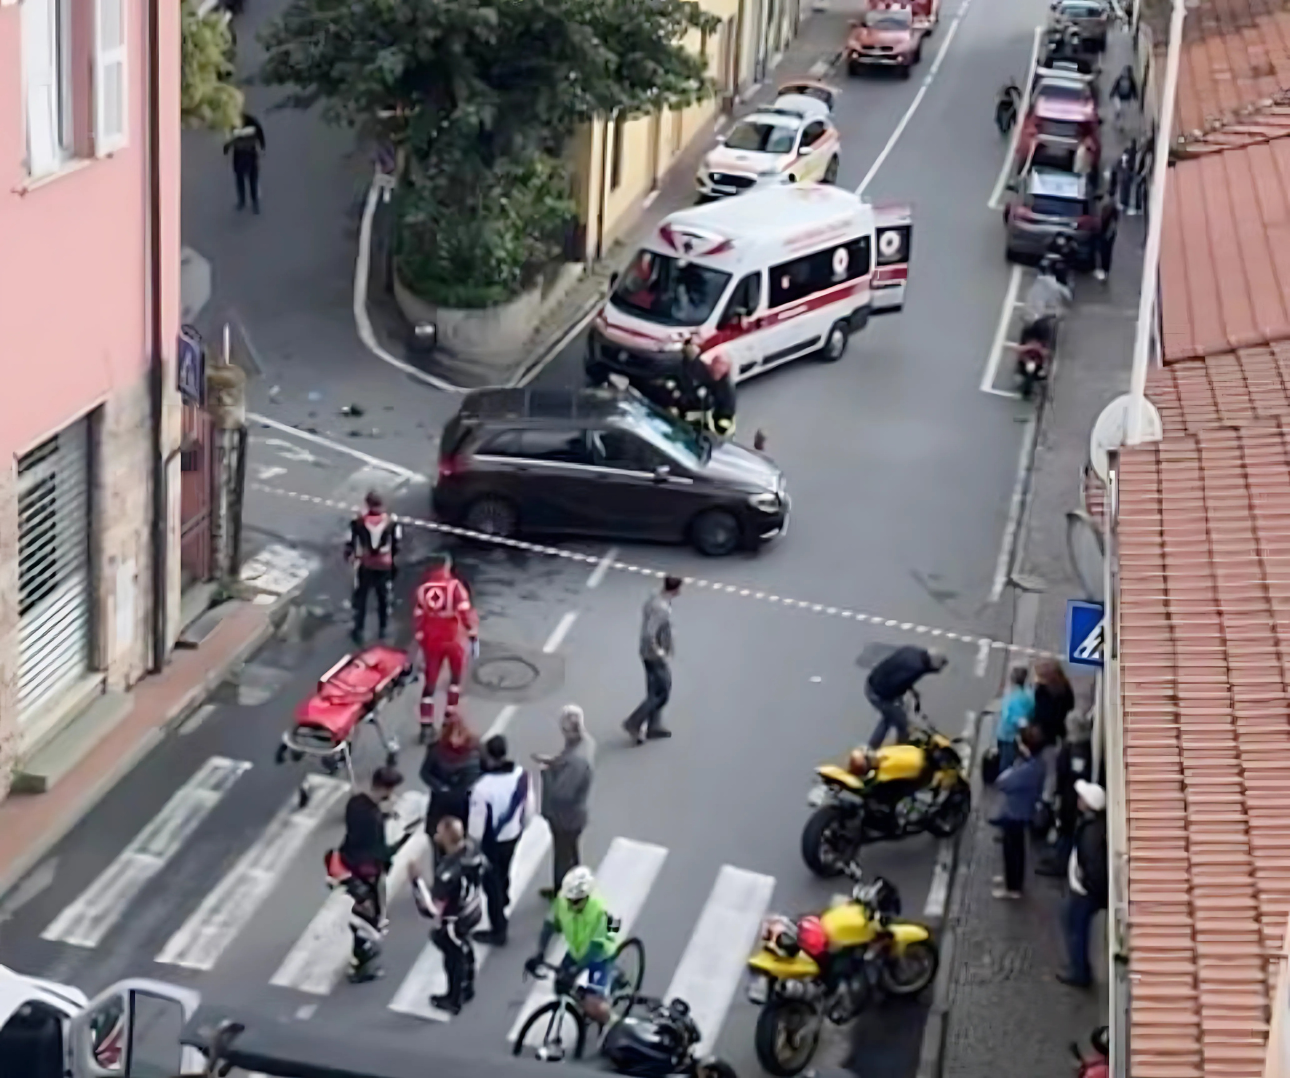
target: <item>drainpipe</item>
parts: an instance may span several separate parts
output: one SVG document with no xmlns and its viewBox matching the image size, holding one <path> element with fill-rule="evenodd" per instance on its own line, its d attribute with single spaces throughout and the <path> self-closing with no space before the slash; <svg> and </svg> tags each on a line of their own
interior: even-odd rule
<svg viewBox="0 0 1290 1078">
<path fill-rule="evenodd" d="M 159 0 L 147 0 L 147 128 L 148 197 L 149 331 L 152 461 L 151 591 L 152 601 L 150 668 L 154 674 L 165 667 L 168 643 L 168 531 L 169 519 L 168 468 L 164 440 L 165 373 L 162 308 L 162 238 L 159 85 L 160 49 Z"/>
<path fill-rule="evenodd" d="M 606 220 L 610 179 L 609 174 L 610 150 L 610 140 L 617 136 L 615 114 L 608 114 L 605 120 L 602 131 L 601 163 L 599 181 L 599 200 L 596 254 L 597 261 L 601 260 L 605 254 Z"/>
</svg>

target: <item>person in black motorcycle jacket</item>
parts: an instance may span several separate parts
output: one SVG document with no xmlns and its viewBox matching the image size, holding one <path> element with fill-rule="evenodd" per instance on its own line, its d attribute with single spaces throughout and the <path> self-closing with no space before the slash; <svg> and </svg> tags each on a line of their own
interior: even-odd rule
<svg viewBox="0 0 1290 1078">
<path fill-rule="evenodd" d="M 471 937 L 482 921 L 483 907 L 482 885 L 488 864 L 477 843 L 467 835 L 463 821 L 449 815 L 438 822 L 433 839 L 438 856 L 429 885 L 418 873 L 414 873 L 414 894 L 419 911 L 432 921 L 431 940 L 441 952 L 447 981 L 447 992 L 430 998 L 431 1006 L 454 1016 L 474 997 L 475 955 Z"/>
<path fill-rule="evenodd" d="M 394 767 L 380 767 L 373 776 L 371 790 L 357 793 L 350 798 L 345 808 L 345 834 L 337 853 L 348 875 L 345 886 L 353 901 L 349 922 L 353 943 L 350 980 L 356 984 L 380 977 L 380 941 L 384 930 L 386 902 L 383 883 L 399 846 L 389 843 L 386 828 L 392 797 L 403 782 L 403 775 Z"/>
</svg>

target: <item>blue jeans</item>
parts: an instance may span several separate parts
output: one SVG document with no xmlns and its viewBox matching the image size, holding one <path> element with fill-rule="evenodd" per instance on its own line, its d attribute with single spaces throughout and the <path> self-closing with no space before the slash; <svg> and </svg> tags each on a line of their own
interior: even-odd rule
<svg viewBox="0 0 1290 1078">
<path fill-rule="evenodd" d="M 1098 912 L 1098 907 L 1088 896 L 1078 894 L 1072 891 L 1068 895 L 1063 911 L 1063 926 L 1067 944 L 1070 978 L 1082 984 L 1089 984 L 1092 980 L 1092 972 L 1088 953 L 1091 925 Z"/>
<path fill-rule="evenodd" d="M 997 745 L 999 760 L 999 768 L 1000 774 L 1012 766 L 1016 759 L 1017 753 L 1016 739 L 1011 740 L 998 740 Z"/>
<path fill-rule="evenodd" d="M 909 721 L 904 708 L 902 700 L 882 700 L 866 685 L 865 693 L 867 701 L 879 712 L 879 720 L 869 741 L 869 749 L 880 749 L 890 730 L 896 731 L 896 743 L 905 743 L 909 738 Z"/>
</svg>

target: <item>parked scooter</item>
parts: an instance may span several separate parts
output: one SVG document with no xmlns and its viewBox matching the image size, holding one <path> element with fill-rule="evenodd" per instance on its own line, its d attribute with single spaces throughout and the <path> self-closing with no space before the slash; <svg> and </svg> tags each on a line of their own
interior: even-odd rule
<svg viewBox="0 0 1290 1078">
<path fill-rule="evenodd" d="M 1103 1026 L 1094 1030 L 1090 1037 L 1090 1043 L 1094 1055 L 1085 1057 L 1078 1043 L 1072 1042 L 1070 1048 L 1078 1066 L 1077 1074 L 1078 1078 L 1109 1078 L 1109 1027 Z"/>
</svg>

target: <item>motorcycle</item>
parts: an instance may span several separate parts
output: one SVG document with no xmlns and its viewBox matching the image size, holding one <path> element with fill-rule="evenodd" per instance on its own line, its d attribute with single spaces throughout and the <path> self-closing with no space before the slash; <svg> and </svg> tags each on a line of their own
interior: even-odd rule
<svg viewBox="0 0 1290 1078">
<path fill-rule="evenodd" d="M 846 767 L 828 764 L 816 768 L 818 781 L 808 794 L 808 805 L 815 810 L 805 824 L 801 838 L 801 854 L 808 868 L 819 877 L 832 877 L 842 874 L 855 862 L 863 845 L 879 841 L 893 840 L 925 832 L 939 838 L 951 837 L 964 827 L 971 810 L 971 788 L 956 742 L 928 726 L 911 728 L 911 742 L 870 750 L 863 748 L 851 752 Z"/>
<path fill-rule="evenodd" d="M 733 1067 L 725 1061 L 712 1057 L 700 1057 L 695 1053 L 702 1036 L 685 1001 L 678 998 L 665 1005 L 661 999 L 648 1000 L 638 999 L 638 1004 L 645 1004 L 648 1013 L 640 1016 L 629 1015 L 610 1027 L 602 1040 L 601 1053 L 616 1072 L 638 1078 L 661 1078 L 681 1074 L 694 1078 L 737 1078 Z"/>
<path fill-rule="evenodd" d="M 1021 92 L 1014 79 L 1010 80 L 1000 91 L 997 98 L 994 119 L 1000 135 L 1007 136 L 1017 122 L 1020 109 Z"/>
<path fill-rule="evenodd" d="M 939 951 L 927 926 L 900 918 L 900 896 L 893 885 L 881 877 L 866 885 L 857 868 L 847 868 L 854 883 L 852 893 L 822 913 L 794 920 L 780 915 L 771 916 L 763 925 L 760 946 L 747 962 L 751 975 L 747 990 L 748 999 L 761 1007 L 755 1030 L 755 1050 L 759 1063 L 769 1074 L 784 1078 L 801 1073 L 810 1063 L 818 1047 L 824 1021 L 839 1025 L 849 1022 L 869 1006 L 889 997 L 912 997 L 924 991 L 934 980 L 939 964 Z"/>
<path fill-rule="evenodd" d="M 1090 1043 L 1094 1054 L 1090 1057 L 1086 1057 L 1077 1043 L 1072 1042 L 1070 1048 L 1077 1065 L 1077 1078 L 1109 1078 L 1109 1029 L 1105 1025 L 1094 1030 L 1090 1037 Z"/>
</svg>

